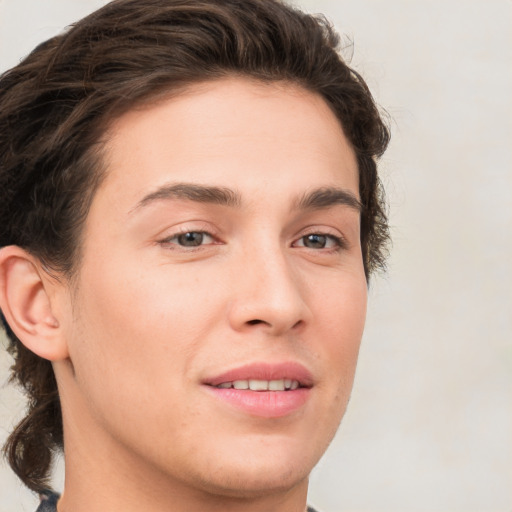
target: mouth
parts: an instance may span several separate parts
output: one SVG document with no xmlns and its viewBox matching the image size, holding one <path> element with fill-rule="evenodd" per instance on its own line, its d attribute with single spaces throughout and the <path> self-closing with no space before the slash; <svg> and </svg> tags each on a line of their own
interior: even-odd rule
<svg viewBox="0 0 512 512">
<path fill-rule="evenodd" d="M 229 407 L 234 408 L 246 414 L 267 418 L 276 418 L 289 415 L 303 408 L 309 398 L 313 383 L 312 375 L 305 367 L 297 363 L 286 363 L 274 365 L 266 363 L 256 363 L 230 370 L 212 378 L 206 379 L 203 384 L 209 393 Z"/>
<path fill-rule="evenodd" d="M 246 380 L 239 380 L 224 382 L 214 387 L 221 389 L 235 389 L 240 390 L 263 391 L 286 391 L 295 390 L 302 386 L 298 380 L 287 379 L 271 380 L 250 379 Z"/>
</svg>

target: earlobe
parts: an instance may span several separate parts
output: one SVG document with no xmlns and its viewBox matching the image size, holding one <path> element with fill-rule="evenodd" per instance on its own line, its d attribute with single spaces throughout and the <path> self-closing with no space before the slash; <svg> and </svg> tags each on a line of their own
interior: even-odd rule
<svg viewBox="0 0 512 512">
<path fill-rule="evenodd" d="M 30 350 L 42 358 L 54 361 L 62 360 L 69 356 L 67 346 L 59 320 L 53 312 L 48 288 L 49 284 L 43 277 L 43 271 L 38 260 L 22 248 L 15 246 L 8 246 L 0 249 L 0 308 L 12 330 L 23 344 Z"/>
</svg>

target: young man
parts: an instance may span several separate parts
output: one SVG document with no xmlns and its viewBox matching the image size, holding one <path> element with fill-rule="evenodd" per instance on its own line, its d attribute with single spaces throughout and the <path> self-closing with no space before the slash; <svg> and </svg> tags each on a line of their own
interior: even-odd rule
<svg viewBox="0 0 512 512">
<path fill-rule="evenodd" d="M 337 55 L 337 37 L 326 23 L 271 0 L 116 0 L 38 48 L 0 81 L 0 305 L 15 362 L 12 375 L 27 389 L 30 411 L 10 437 L 5 448 L 11 466 L 27 486 L 42 495 L 41 511 L 254 511 L 297 512 L 306 510 L 308 475 L 325 450 L 339 425 L 349 398 L 365 316 L 367 282 L 371 272 L 382 265 L 387 226 L 375 162 L 388 143 L 388 134 L 365 84 Z M 60 498 L 47 489 L 53 451 L 64 448 L 66 471 L 65 489 Z"/>
</svg>

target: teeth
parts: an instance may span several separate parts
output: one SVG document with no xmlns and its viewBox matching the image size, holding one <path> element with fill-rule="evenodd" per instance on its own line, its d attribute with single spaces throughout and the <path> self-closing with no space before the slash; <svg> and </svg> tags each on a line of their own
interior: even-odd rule
<svg viewBox="0 0 512 512">
<path fill-rule="evenodd" d="M 285 389 L 285 384 L 284 380 L 273 380 L 268 382 L 268 389 L 271 391 L 284 391 Z"/>
<path fill-rule="evenodd" d="M 276 391 L 295 390 L 299 388 L 299 381 L 289 379 L 271 380 L 271 381 L 255 379 L 250 379 L 248 380 L 239 380 L 231 382 L 224 382 L 215 387 L 223 389 L 233 388 L 239 390 L 266 391 Z"/>
<path fill-rule="evenodd" d="M 254 391 L 265 391 L 269 389 L 269 382 L 270 381 L 250 379 L 252 380 L 249 380 L 249 388 Z"/>
</svg>

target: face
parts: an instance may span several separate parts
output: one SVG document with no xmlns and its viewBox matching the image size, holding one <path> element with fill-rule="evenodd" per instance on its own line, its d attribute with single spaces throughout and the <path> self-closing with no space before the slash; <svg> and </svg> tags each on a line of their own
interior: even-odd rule
<svg viewBox="0 0 512 512">
<path fill-rule="evenodd" d="M 170 480 L 211 492 L 240 495 L 288 488 L 305 481 L 337 429 L 350 394 L 365 316 L 366 286 L 359 239 L 358 178 L 356 159 L 335 117 L 322 98 L 292 85 L 259 83 L 241 79 L 229 79 L 195 86 L 180 96 L 125 114 L 111 126 L 106 151 L 107 175 L 96 194 L 84 230 L 83 256 L 76 286 L 72 291 L 73 308 L 64 324 L 73 372 L 68 381 L 57 371 L 64 397 L 65 416 L 87 418 L 90 443 L 104 444 L 115 459 L 132 462 L 149 474 L 163 474 Z M 66 401 L 66 387 L 73 388 L 74 401 Z"/>
</svg>

